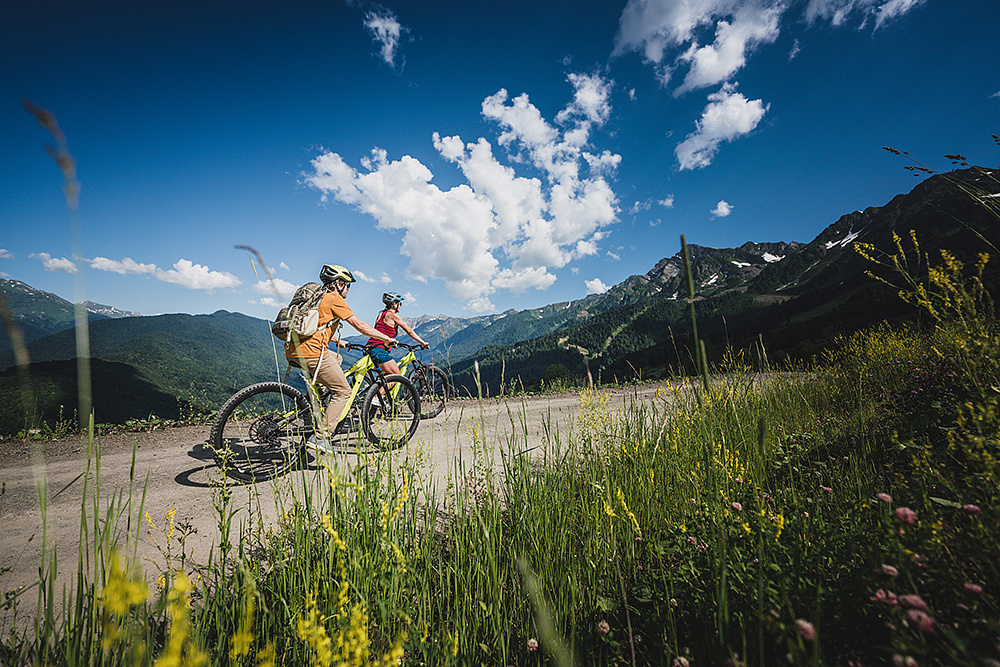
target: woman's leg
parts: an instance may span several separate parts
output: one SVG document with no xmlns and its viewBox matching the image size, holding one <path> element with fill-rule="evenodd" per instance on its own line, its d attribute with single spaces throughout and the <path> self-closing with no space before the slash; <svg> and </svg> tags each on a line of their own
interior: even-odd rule
<svg viewBox="0 0 1000 667">
<path fill-rule="evenodd" d="M 394 359 L 391 359 L 380 365 L 380 367 L 384 374 L 389 375 L 394 374 L 398 375 L 400 371 L 398 364 Z M 397 383 L 392 383 L 387 386 L 387 390 L 391 391 L 393 386 Z"/>
</svg>

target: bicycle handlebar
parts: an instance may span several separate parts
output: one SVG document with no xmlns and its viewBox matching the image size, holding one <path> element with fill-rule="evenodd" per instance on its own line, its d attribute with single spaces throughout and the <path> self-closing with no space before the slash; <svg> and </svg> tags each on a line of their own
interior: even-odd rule
<svg viewBox="0 0 1000 667">
<path fill-rule="evenodd" d="M 359 344 L 353 343 L 347 343 L 344 349 L 355 351 L 361 351 L 366 353 L 378 345 Z M 395 346 L 409 350 L 414 351 L 423 349 L 423 346 L 404 343 L 397 340 Z"/>
<path fill-rule="evenodd" d="M 351 343 L 347 343 L 344 349 L 355 351 L 361 351 L 367 353 L 371 349 L 377 346 L 373 345 Z"/>
</svg>

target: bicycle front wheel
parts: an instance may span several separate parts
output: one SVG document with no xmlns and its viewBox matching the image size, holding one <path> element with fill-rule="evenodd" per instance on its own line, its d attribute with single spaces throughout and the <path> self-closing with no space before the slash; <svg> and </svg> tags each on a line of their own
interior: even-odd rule
<svg viewBox="0 0 1000 667">
<path fill-rule="evenodd" d="M 446 373 L 441 368 L 425 364 L 413 378 L 413 382 L 420 398 L 421 410 L 421 419 L 430 419 L 435 417 L 443 411 L 449 398 L 450 384 Z"/>
<path fill-rule="evenodd" d="M 308 399 L 294 387 L 278 382 L 268 382 L 249 386 L 236 393 L 221 408 L 211 430 L 210 441 L 216 460 L 227 475 L 239 481 L 252 483 L 277 477 L 298 465 L 303 451 L 305 438 L 313 432 Z"/>
<path fill-rule="evenodd" d="M 399 447 L 406 443 L 418 428 L 420 417 L 420 398 L 411 380 L 399 375 L 387 375 L 378 379 L 370 388 L 365 396 L 362 408 L 361 420 L 364 435 L 371 443 L 384 449 Z"/>
</svg>

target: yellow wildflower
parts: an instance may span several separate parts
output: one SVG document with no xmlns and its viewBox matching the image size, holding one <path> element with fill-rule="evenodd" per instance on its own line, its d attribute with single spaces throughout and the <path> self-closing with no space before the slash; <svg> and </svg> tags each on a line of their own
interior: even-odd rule
<svg viewBox="0 0 1000 667">
<path fill-rule="evenodd" d="M 170 631 L 164 651 L 154 663 L 154 667 L 200 667 L 209 663 L 209 657 L 197 644 L 192 634 L 192 625 L 188 610 L 190 606 L 189 594 L 192 588 L 190 581 L 184 572 L 179 572 L 174 576 L 168 598 L 168 614 L 171 619 Z"/>
<path fill-rule="evenodd" d="M 390 516 L 388 517 L 387 524 L 393 522 L 398 515 L 405 503 L 408 497 L 409 487 L 409 475 L 404 471 L 403 474 L 403 485 L 398 495 L 397 503 Z"/>
<path fill-rule="evenodd" d="M 313 593 L 307 594 L 305 613 L 298 618 L 296 629 L 296 633 L 299 639 L 311 647 L 316 653 L 316 665 L 323 667 L 329 667 L 333 661 L 332 643 L 317 609 Z"/>
<path fill-rule="evenodd" d="M 231 659 L 249 654 L 253 642 L 255 638 L 251 631 L 254 621 L 256 601 L 256 584 L 252 578 L 248 578 L 247 589 L 245 595 L 244 613 L 240 629 L 231 639 L 230 655 Z"/>
<path fill-rule="evenodd" d="M 177 512 L 176 507 L 171 506 L 166 515 L 166 520 L 168 525 L 166 538 L 168 543 L 173 536 L 175 529 L 175 524 L 174 520 Z"/>
<path fill-rule="evenodd" d="M 102 596 L 104 607 L 108 612 L 120 615 L 125 614 L 130 607 L 140 604 L 146 600 L 148 595 L 148 588 L 144 580 L 137 577 L 128 580 L 122 567 L 120 558 L 117 553 L 112 553 L 110 569 Z"/>
<path fill-rule="evenodd" d="M 775 541 L 778 541 L 782 532 L 785 522 L 783 515 L 779 514 L 777 515 L 773 515 L 771 518 L 777 526 L 777 531 L 775 537 Z"/>
<path fill-rule="evenodd" d="M 331 518 L 329 514 L 324 514 L 322 519 L 323 527 L 333 540 L 335 544 L 341 551 L 346 552 L 347 550 L 346 544 L 343 541 L 336 530 L 332 526 Z"/>
<path fill-rule="evenodd" d="M 626 514 L 630 520 L 636 533 L 641 537 L 642 533 L 637 520 L 633 512 L 630 511 L 626 504 L 623 493 L 620 488 L 617 491 L 617 496 Z"/>
<path fill-rule="evenodd" d="M 273 642 L 268 642 L 264 649 L 258 652 L 257 657 L 257 667 L 275 667 L 276 658 L 275 654 L 275 650 Z"/>
<path fill-rule="evenodd" d="M 603 501 L 605 513 L 610 517 L 615 517 L 616 515 L 614 511 L 609 504 L 605 498 Z"/>
</svg>

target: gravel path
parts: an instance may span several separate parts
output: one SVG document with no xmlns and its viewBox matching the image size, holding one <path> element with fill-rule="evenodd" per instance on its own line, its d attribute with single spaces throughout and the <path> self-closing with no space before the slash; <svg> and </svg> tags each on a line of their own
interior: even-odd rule
<svg viewBox="0 0 1000 667">
<path fill-rule="evenodd" d="M 184 550 L 198 563 L 205 563 L 219 541 L 218 519 L 213 504 L 220 489 L 218 469 L 205 444 L 209 426 L 172 428 L 148 433 L 117 434 L 100 438 L 100 476 L 94 464 L 87 465 L 87 442 L 78 438 L 38 444 L 4 443 L 0 466 L 3 491 L 0 495 L 0 591 L 7 593 L 27 586 L 19 613 L 34 612 L 39 565 L 57 555 L 56 597 L 61 599 L 63 586 L 71 583 L 76 572 L 80 540 L 81 509 L 86 508 L 89 526 L 93 526 L 95 495 L 99 487 L 101 517 L 114 499 L 132 499 L 132 541 L 138 532 L 138 551 L 148 578 L 155 579 L 166 561 L 157 544 L 165 544 L 162 530 L 168 510 L 176 509 L 175 524 L 187 524 L 194 532 L 187 537 Z M 464 484 L 456 470 L 472 469 L 476 439 L 481 454 L 492 455 L 494 470 L 501 470 L 500 451 L 514 434 L 517 449 L 542 448 L 547 434 L 557 434 L 564 442 L 573 432 L 581 398 L 576 392 L 554 395 L 452 402 L 437 419 L 423 421 L 407 449 L 378 456 L 419 457 L 424 486 L 442 491 L 450 484 L 460 487 Z M 252 503 L 266 521 L 275 519 L 275 496 L 292 484 L 304 482 L 325 463 L 345 472 L 358 460 L 355 443 L 340 439 L 337 453 L 310 457 L 302 469 L 272 483 L 233 487 L 233 506 L 244 508 Z M 608 410 L 614 412 L 635 401 L 651 401 L 660 385 L 654 384 L 612 390 Z M 151 531 L 143 518 L 141 528 L 135 526 L 140 501 L 160 530 Z M 6 632 L 13 622 L 8 611 L 0 610 L 0 632 Z M 248 518 L 243 508 L 233 518 L 233 527 Z M 124 533 L 126 516 L 114 522 Z M 46 495 L 44 522 L 41 495 Z M 23 616 L 16 623 L 22 628 Z"/>
</svg>

